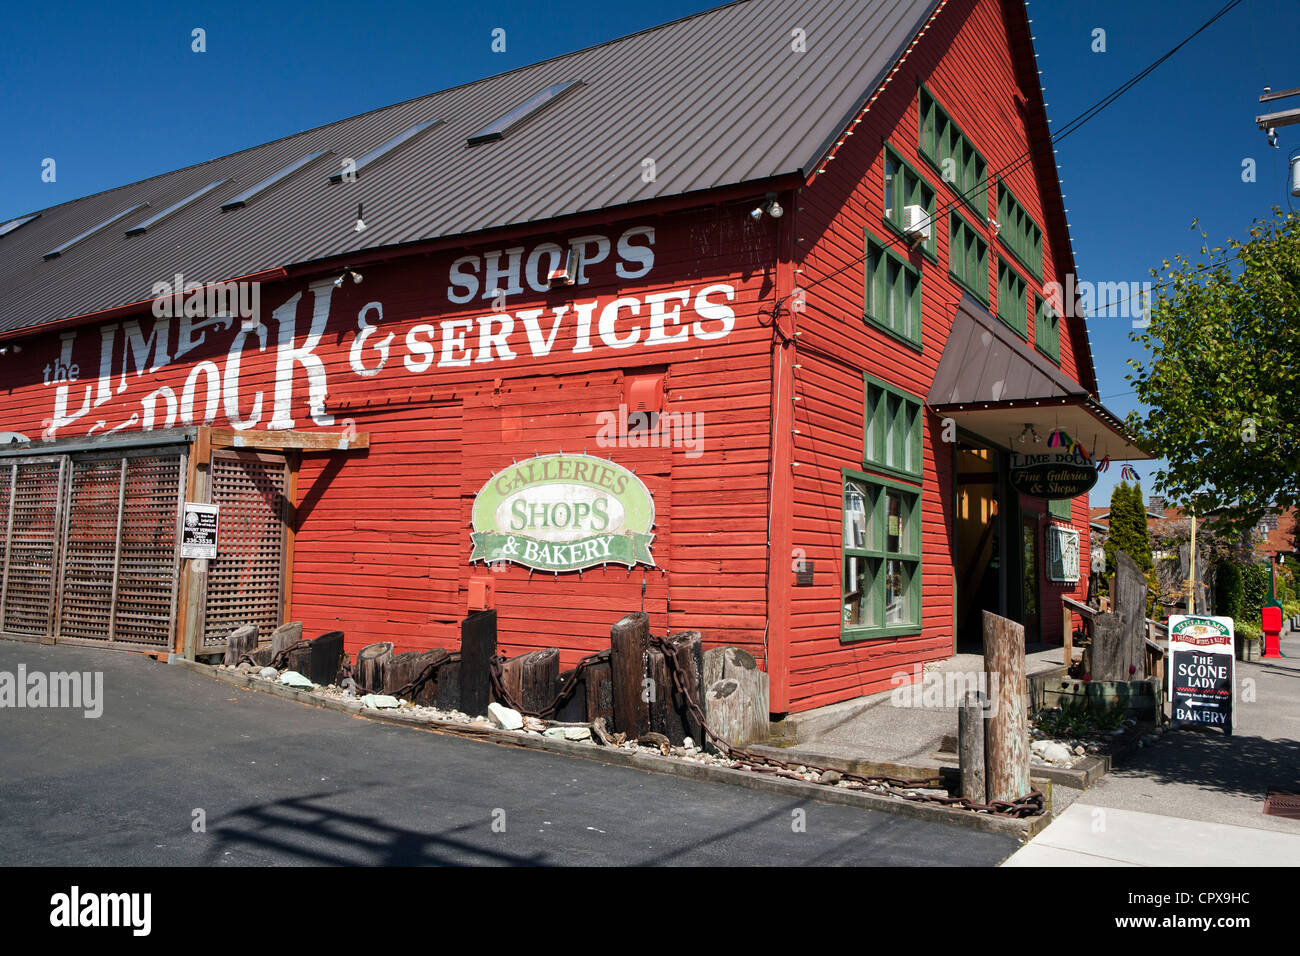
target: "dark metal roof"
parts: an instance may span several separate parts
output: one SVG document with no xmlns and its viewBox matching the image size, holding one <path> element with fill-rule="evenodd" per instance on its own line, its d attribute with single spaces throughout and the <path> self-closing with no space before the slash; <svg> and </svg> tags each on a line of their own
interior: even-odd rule
<svg viewBox="0 0 1300 956">
<path fill-rule="evenodd" d="M 1000 403 L 1089 397 L 1086 389 L 1063 373 L 969 295 L 964 294 L 956 309 L 953 324 L 927 397 L 927 404 L 938 409 L 977 403 Z"/>
<path fill-rule="evenodd" d="M 885 76 L 941 0 L 742 0 L 649 30 L 435 94 L 397 104 L 181 170 L 56 206 L 0 240 L 0 334 L 147 300 L 155 283 L 181 272 L 189 282 L 221 281 L 358 251 L 533 222 L 807 171 Z M 138 202 L 163 211 L 216 180 L 224 184 L 179 209 L 142 235 L 124 236 L 120 228 L 102 229 L 48 262 L 42 255 Z M 468 137 L 547 87 L 573 79 L 582 83 L 529 117 L 499 141 L 468 146 Z M 356 182 L 329 183 L 329 174 L 414 125 L 441 121 L 373 164 Z M 222 212 L 223 204 L 303 157 L 325 149 L 334 153 L 278 182 L 242 207 Z M 791 49 L 796 27 L 805 34 L 806 53 Z M 644 182 L 642 161 L 655 160 L 654 181 Z M 353 231 L 359 203 L 368 229 Z"/>
</svg>

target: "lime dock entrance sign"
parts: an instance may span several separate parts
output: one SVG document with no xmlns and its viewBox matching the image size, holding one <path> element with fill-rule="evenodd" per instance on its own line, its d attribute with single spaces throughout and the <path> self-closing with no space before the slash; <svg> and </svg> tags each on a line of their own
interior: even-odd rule
<svg viewBox="0 0 1300 956">
<path fill-rule="evenodd" d="M 653 539 L 654 501 L 648 489 L 634 473 L 612 461 L 582 454 L 552 454 L 519 461 L 493 475 L 477 493 L 473 508 L 473 550 L 469 561 L 507 561 L 543 571 L 571 571 L 609 564 L 655 566 L 649 549 Z"/>
</svg>

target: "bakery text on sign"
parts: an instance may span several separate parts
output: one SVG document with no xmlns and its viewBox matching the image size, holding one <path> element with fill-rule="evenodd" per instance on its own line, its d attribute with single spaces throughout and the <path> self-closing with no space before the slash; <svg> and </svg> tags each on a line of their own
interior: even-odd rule
<svg viewBox="0 0 1300 956">
<path fill-rule="evenodd" d="M 332 320 L 331 304 L 336 282 L 322 279 L 295 293 L 269 313 L 238 317 L 229 310 L 209 315 L 206 303 L 214 297 L 195 293 L 177 277 L 177 290 L 168 285 L 167 299 L 175 308 L 155 309 L 153 315 L 62 333 L 43 382 L 55 392 L 42 435 L 48 441 L 77 423 L 79 434 L 211 424 L 223 416 L 232 428 L 292 429 L 297 421 L 293 400 L 296 376 L 307 385 L 307 412 L 316 426 L 335 424 L 325 407 L 329 387 L 326 365 L 317 351 Z M 506 311 L 503 303 L 509 296 L 545 290 L 547 277 L 575 256 L 571 287 L 577 290 L 593 281 L 587 270 L 604 265 L 620 280 L 645 278 L 654 267 L 655 228 L 635 225 L 614 238 L 598 234 L 579 236 L 562 245 L 550 242 L 461 256 L 448 266 L 443 312 L 485 302 L 491 307 L 482 313 L 413 323 L 408 319 L 385 323 L 382 301 L 370 301 L 346 319 L 351 338 L 343 342 L 351 372 L 366 379 L 392 368 L 411 374 L 550 356 L 561 339 L 572 354 L 724 340 L 734 330 L 736 287 L 724 282 L 643 294 L 571 299 L 563 304 Z M 224 356 L 194 362 L 183 383 L 159 385 L 145 392 L 152 378 L 210 340 L 226 346 Z M 274 352 L 274 381 L 271 389 L 242 387 L 241 378 L 248 354 Z M 97 346 L 93 360 L 86 351 Z"/>
</svg>

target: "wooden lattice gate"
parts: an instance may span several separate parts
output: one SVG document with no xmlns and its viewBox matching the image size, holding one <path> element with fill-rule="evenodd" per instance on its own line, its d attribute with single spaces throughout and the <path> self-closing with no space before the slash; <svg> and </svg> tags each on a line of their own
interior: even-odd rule
<svg viewBox="0 0 1300 956">
<path fill-rule="evenodd" d="M 204 615 L 199 653 L 210 653 L 225 646 L 230 631 L 242 625 L 257 625 L 260 641 L 268 640 L 272 630 L 281 623 L 284 599 L 287 530 L 291 513 L 287 495 L 290 475 L 287 459 L 282 455 L 226 451 L 214 451 L 211 463 L 211 502 L 220 507 L 216 558 L 207 563 Z"/>
<path fill-rule="evenodd" d="M 31 638 L 45 638 L 54 635 L 62 503 L 66 461 L 61 455 L 47 458 L 21 460 L 5 465 L 5 498 L 7 517 L 4 556 L 3 583 L 0 587 L 0 629 L 7 635 Z"/>
<path fill-rule="evenodd" d="M 2 579 L 0 586 L 0 630 L 8 636 L 136 649 L 169 649 L 175 629 L 178 570 L 178 519 L 184 496 L 185 456 L 182 450 L 165 448 L 49 456 L 0 463 L 0 506 L 5 509 Z"/>
</svg>

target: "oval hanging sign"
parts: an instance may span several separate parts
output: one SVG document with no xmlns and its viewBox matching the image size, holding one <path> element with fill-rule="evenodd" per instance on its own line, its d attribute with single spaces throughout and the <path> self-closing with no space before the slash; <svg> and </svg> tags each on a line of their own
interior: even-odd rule
<svg viewBox="0 0 1300 956">
<path fill-rule="evenodd" d="M 609 460 L 581 454 L 553 454 L 522 460 L 493 475 L 477 493 L 472 510 L 473 550 L 469 561 L 507 561 L 542 571 L 570 571 L 612 563 L 631 567 L 637 564 L 655 566 L 649 550 L 653 537 L 654 501 L 644 483 L 631 471 Z"/>
<path fill-rule="evenodd" d="M 1054 451 L 1040 454 L 1011 454 L 1009 481 L 1014 489 L 1029 496 L 1052 500 L 1069 499 L 1086 494 L 1097 482 L 1098 474 L 1095 462 L 1079 452 Z"/>
</svg>

